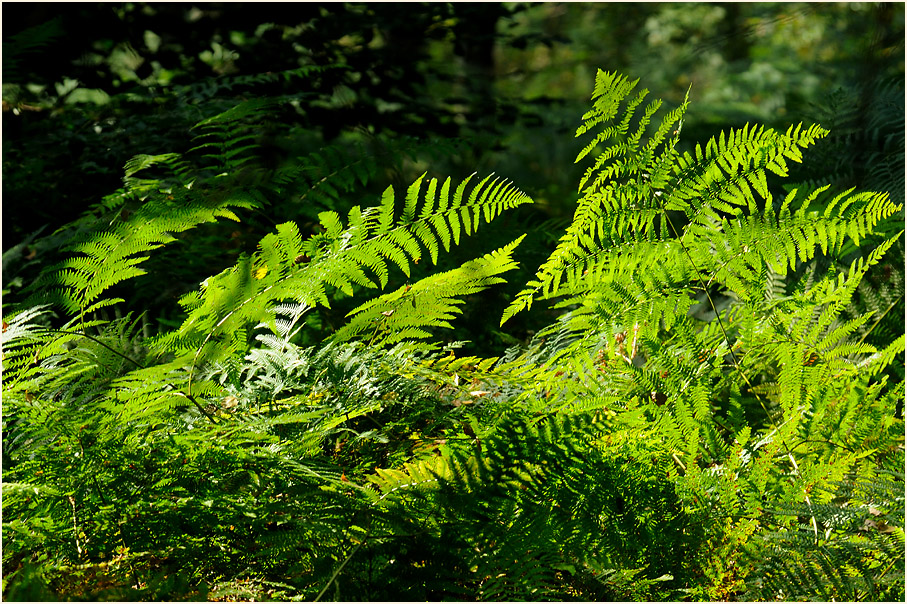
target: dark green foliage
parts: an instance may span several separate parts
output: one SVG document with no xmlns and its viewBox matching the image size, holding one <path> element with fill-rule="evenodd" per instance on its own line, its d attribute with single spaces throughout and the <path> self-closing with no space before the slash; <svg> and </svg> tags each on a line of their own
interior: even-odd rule
<svg viewBox="0 0 907 604">
<path fill-rule="evenodd" d="M 752 596 L 759 599 L 809 600 L 818 597 L 827 601 L 897 601 L 904 598 L 904 473 L 892 474 L 882 471 L 874 482 L 838 483 L 829 487 L 830 503 L 816 506 L 799 505 L 776 509 L 774 513 L 804 518 L 813 516 L 822 533 L 818 538 L 810 526 L 802 522 L 776 533 L 767 533 L 753 544 L 751 554 L 756 561 L 758 572 L 750 587 Z M 903 459 L 896 465 L 903 467 Z"/>
<path fill-rule="evenodd" d="M 507 181 L 493 177 L 439 180 L 425 176 L 375 195 L 378 204 L 343 202 L 384 174 L 385 161 L 416 153 L 422 143 L 335 144 L 270 165 L 260 129 L 279 114 L 279 97 L 246 100 L 198 122 L 188 151 L 136 156 L 127 163 L 123 187 L 39 245 L 60 247 L 60 260 L 44 265 L 4 321 L 4 594 L 9 598 L 121 599 L 622 600 L 773 598 L 903 599 L 903 381 L 892 370 L 905 343 L 892 319 L 904 281 L 872 282 L 902 237 L 898 206 L 889 194 L 830 188 L 821 182 L 782 186 L 790 167 L 829 132 L 819 126 L 733 128 L 683 152 L 679 146 L 688 101 L 667 110 L 620 74 L 600 72 L 578 136 L 592 136 L 576 160 L 587 162 L 574 219 L 509 307 L 481 307 L 477 314 L 501 324 L 549 300 L 552 306 L 532 340 L 497 357 L 458 355 L 457 319 L 518 265 L 520 233 L 451 267 L 442 264 L 459 244 L 531 198 Z M 250 248 L 235 249 L 199 282 L 175 278 L 181 310 L 155 328 L 122 310 L 137 309 L 147 268 L 169 253 L 177 259 L 213 249 L 199 233 L 224 221 L 255 225 L 265 207 L 288 213 Z"/>
<path fill-rule="evenodd" d="M 7 81 L 22 81 L 25 74 L 21 73 L 23 59 L 30 55 L 39 53 L 49 45 L 63 36 L 64 32 L 61 18 L 55 18 L 37 25 L 26 29 L 10 37 L 9 41 L 3 42 L 3 79 Z"/>
</svg>

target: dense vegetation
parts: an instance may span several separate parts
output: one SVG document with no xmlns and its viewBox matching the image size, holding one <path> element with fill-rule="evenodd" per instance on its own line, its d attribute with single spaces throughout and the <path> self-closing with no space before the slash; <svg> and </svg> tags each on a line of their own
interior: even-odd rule
<svg viewBox="0 0 907 604">
<path fill-rule="evenodd" d="M 615 600 L 904 600 L 903 85 L 886 74 L 864 84 L 854 106 L 843 87 L 825 108 L 838 132 L 818 123 L 712 125 L 696 118 L 697 85 L 664 102 L 613 69 L 588 74 L 586 107 L 576 113 L 575 173 L 565 164 L 538 201 L 530 185 L 480 170 L 498 134 L 514 136 L 555 101 L 531 99 L 508 106 L 492 93 L 487 62 L 496 29 L 463 25 L 514 19 L 508 52 L 552 36 L 520 34 L 520 17 L 537 9 L 499 5 L 436 5 L 407 15 L 376 5 L 301 5 L 297 15 L 248 35 L 228 7 L 219 23 L 240 33 L 223 39 L 195 25 L 179 35 L 183 45 L 220 40 L 199 55 L 217 74 L 202 80 L 175 38 L 144 33 L 144 51 L 159 56 L 150 74 L 135 48 L 113 44 L 79 60 L 99 81 L 89 90 L 84 74 L 49 97 L 28 57 L 59 44 L 64 21 L 50 20 L 15 35 L 4 47 L 4 121 L 49 112 L 45 121 L 20 121 L 10 140 L 33 135 L 83 146 L 78 175 L 56 157 L 4 141 L 4 192 L 17 196 L 60 190 L 75 212 L 37 205 L 4 229 L 17 243 L 3 251 L 3 595 L 9 600 L 319 600 Z M 435 48 L 402 35 L 408 26 L 454 42 L 465 74 L 426 75 Z M 116 5 L 122 22 L 150 24 L 155 8 Z M 462 98 L 419 103 L 418 89 L 459 89 Z M 48 174 L 89 189 L 109 187 L 82 211 L 78 192 Z M 309 49 L 294 65 L 280 65 L 281 44 Z M 114 181 L 98 148 L 129 161 Z M 262 69 L 250 75 L 234 65 L 255 49 Z M 577 177 L 569 196 L 559 186 L 564 174 Z M 99 65 L 117 72 L 118 92 Z M 711 104 L 724 100 L 707 85 Z"/>
</svg>

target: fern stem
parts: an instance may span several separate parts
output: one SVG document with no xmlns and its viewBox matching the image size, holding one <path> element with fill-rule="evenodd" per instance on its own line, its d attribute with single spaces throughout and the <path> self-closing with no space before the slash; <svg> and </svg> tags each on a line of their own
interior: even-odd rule
<svg viewBox="0 0 907 604">
<path fill-rule="evenodd" d="M 736 370 L 749 387 L 751 393 L 756 397 L 769 419 L 775 426 L 777 430 L 781 430 L 769 412 L 764 402 L 756 391 L 740 365 L 731 345 L 729 336 L 722 321 L 720 313 L 703 281 L 701 274 L 688 249 L 683 242 L 667 212 L 662 204 L 662 213 L 687 258 L 694 270 L 696 277 L 704 291 L 708 300 L 716 314 L 716 319 L 723 334 Z M 803 478 L 790 448 L 787 443 L 782 440 L 781 444 L 793 465 L 794 470 L 798 477 Z M 811 523 L 814 531 L 817 545 L 819 540 L 815 516 L 811 513 Z M 807 493 L 803 492 L 807 503 L 812 513 L 812 504 Z"/>
<path fill-rule="evenodd" d="M 858 342 L 858 345 L 863 343 L 865 340 L 875 329 L 887 315 L 896 305 L 897 301 L 891 303 L 887 309 L 879 317 L 873 324 L 863 335 Z"/>
<path fill-rule="evenodd" d="M 325 586 L 314 600 L 316 602 L 320 601 L 323 596 L 348 563 L 363 545 L 369 536 L 367 535 L 353 550 L 334 572 Z"/>
<path fill-rule="evenodd" d="M 213 424 L 217 425 L 217 422 L 214 417 L 205 410 L 195 398 L 193 395 L 180 391 L 177 393 L 181 394 L 190 400 L 203 415 Z"/>
<path fill-rule="evenodd" d="M 813 528 L 815 536 L 815 542 L 817 546 L 819 542 L 819 534 L 816 520 L 813 511 L 813 507 L 809 495 L 805 493 L 805 500 L 810 510 L 810 516 L 811 524 Z M 788 448 L 787 454 L 796 473 L 800 476 L 800 472 L 797 463 L 790 450 Z"/>
<path fill-rule="evenodd" d="M 144 369 L 144 366 L 127 355 L 119 351 L 108 345 L 99 339 L 85 333 L 67 330 L 49 328 L 48 331 L 52 333 L 57 333 L 74 335 L 84 337 L 91 340 L 118 356 L 130 362 L 140 369 Z"/>
<path fill-rule="evenodd" d="M 83 550 L 79 542 L 79 537 L 77 517 L 75 499 L 72 495 L 68 496 L 68 500 L 71 505 L 72 509 L 73 527 L 74 537 L 76 548 L 80 558 L 81 559 L 83 552 Z"/>
<path fill-rule="evenodd" d="M 662 214 L 673 232 L 676 239 L 684 253 L 694 270 L 696 277 L 716 315 L 716 319 L 725 339 L 730 354 L 736 370 L 746 383 L 767 414 L 769 413 L 762 399 L 757 392 L 753 392 L 753 386 L 740 365 L 731 345 L 729 335 L 726 330 L 723 322 L 721 318 L 721 314 L 712 298 L 708 288 L 703 280 L 697 265 L 693 260 L 689 251 L 683 242 L 682 239 L 664 207 L 662 205 Z"/>
</svg>

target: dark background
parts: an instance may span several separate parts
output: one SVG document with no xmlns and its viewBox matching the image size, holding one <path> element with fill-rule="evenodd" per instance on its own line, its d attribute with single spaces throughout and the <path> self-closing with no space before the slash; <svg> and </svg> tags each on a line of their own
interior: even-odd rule
<svg viewBox="0 0 907 604">
<path fill-rule="evenodd" d="M 641 79 L 655 96 L 679 103 L 690 84 L 693 104 L 685 126 L 688 141 L 705 138 L 718 130 L 755 121 L 775 126 L 830 117 L 835 93 L 856 108 L 860 120 L 885 81 L 903 85 L 904 47 L 904 4 L 838 4 L 480 3 L 262 4 L 240 3 L 167 4 L 5 3 L 3 9 L 4 248 L 43 224 L 59 225 L 119 185 L 123 164 L 134 154 L 183 150 L 189 142 L 188 126 L 231 103 L 251 95 L 295 95 L 307 89 L 328 98 L 324 106 L 308 107 L 293 123 L 317 134 L 322 143 L 357 131 L 464 139 L 468 152 L 431 171 L 496 171 L 507 175 L 556 214 L 570 211 L 576 172 L 569 168 L 578 146 L 571 137 L 590 94 L 596 69 L 617 70 Z M 275 72 L 311 64 L 347 66 L 315 81 L 206 91 L 200 84 L 217 78 Z M 21 40 L 23 30 L 45 27 L 45 39 Z"/>
</svg>

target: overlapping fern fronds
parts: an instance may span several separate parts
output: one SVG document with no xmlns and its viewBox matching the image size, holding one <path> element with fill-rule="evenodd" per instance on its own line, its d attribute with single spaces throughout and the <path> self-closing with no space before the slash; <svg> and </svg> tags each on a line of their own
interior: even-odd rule
<svg viewBox="0 0 907 604">
<path fill-rule="evenodd" d="M 176 240 L 175 234 L 221 218 L 238 220 L 234 209 L 255 207 L 256 202 L 251 196 L 238 191 L 224 199 L 201 195 L 189 188 L 172 188 L 169 193 L 161 191 L 153 200 L 145 202 L 133 213 L 104 227 L 100 225 L 87 232 L 76 232 L 61 251 L 69 255 L 61 261 L 46 268 L 29 287 L 34 303 L 54 303 L 69 314 L 77 313 L 83 317 L 94 310 L 122 300 L 102 299 L 104 293 L 117 284 L 146 273 L 140 266 L 153 251 Z"/>
<path fill-rule="evenodd" d="M 750 546 L 748 554 L 754 558 L 757 569 L 748 583 L 749 595 L 762 599 L 783 599 L 797 601 L 819 597 L 828 601 L 900 601 L 904 599 L 904 473 L 881 472 L 873 482 L 844 482 L 828 486 L 830 503 L 809 507 L 802 505 L 784 506 L 774 509 L 772 513 L 801 519 L 813 515 L 821 522 L 822 532 L 817 539 L 810 526 L 798 521 L 789 528 L 763 535 Z"/>
<path fill-rule="evenodd" d="M 788 174 L 788 162 L 801 162 L 804 149 L 828 133 L 821 126 L 793 127 L 782 133 L 755 125 L 724 133 L 684 154 L 676 150 L 686 103 L 664 115 L 657 128 L 649 128 L 661 104 L 656 101 L 641 109 L 647 91 L 634 93 L 636 83 L 616 74 L 598 72 L 591 110 L 576 134 L 595 133 L 592 141 L 579 154 L 578 161 L 598 153 L 579 184 L 582 195 L 571 225 L 548 260 L 503 314 L 502 323 L 538 299 L 557 299 L 567 313 L 539 334 L 538 345 L 511 363 L 509 373 L 536 376 L 541 383 L 529 390 L 544 394 L 543 401 L 525 402 L 530 412 L 597 412 L 612 415 L 614 434 L 659 440 L 668 469 L 693 499 L 747 518 L 723 536 L 727 543 L 744 543 L 764 500 L 811 506 L 810 490 L 867 471 L 863 456 L 897 447 L 895 407 L 884 402 L 903 385 L 872 381 L 903 352 L 903 336 L 886 339 L 882 347 L 866 341 L 878 319 L 870 312 L 853 312 L 853 296 L 869 271 L 903 235 L 892 221 L 902 209 L 885 193 L 829 190 L 828 186 L 793 186 L 781 195 L 777 180 Z M 853 404 L 882 425 L 872 439 Z M 780 481 L 772 475 L 778 459 L 785 459 L 790 478 Z M 767 430 L 746 449 L 738 448 L 760 430 Z M 750 476 L 741 486 L 738 472 L 745 467 Z"/>
<path fill-rule="evenodd" d="M 573 222 L 534 278 L 504 312 L 504 321 L 539 300 L 553 300 L 558 315 L 527 344 L 500 357 L 459 356 L 435 337 L 469 302 L 470 295 L 503 280 L 520 239 L 459 266 L 386 291 L 399 273 L 410 278 L 416 264 L 438 259 L 481 225 L 531 199 L 505 180 L 468 178 L 459 184 L 420 177 L 400 196 L 389 186 L 377 207 L 332 210 L 346 183 L 373 179 L 374 160 L 355 166 L 331 151 L 274 174 L 282 180 L 267 192 L 297 194 L 328 173 L 342 173 L 310 237 L 301 221 L 280 223 L 257 249 L 180 299 L 186 316 L 179 328 L 148 340 L 129 318 L 107 322 L 86 315 L 114 302 L 104 294 L 142 271 L 140 264 L 182 229 L 266 202 L 257 180 L 253 127 L 268 104 L 251 102 L 202 123 L 199 155 L 138 156 L 129 163 L 124 191 L 105 201 L 104 210 L 122 213 L 110 228 L 97 229 L 97 215 L 69 227 L 68 259 L 47 272 L 30 303 L 57 302 L 69 315 L 62 328 L 50 327 L 43 306 L 25 307 L 4 323 L 4 460 L 12 470 L 4 487 L 4 529 L 19 557 L 53 551 L 52 571 L 66 577 L 75 563 L 100 571 L 103 558 L 133 564 L 142 578 L 192 565 L 195 584 L 264 576 L 297 598 L 429 599 L 583 599 L 903 598 L 903 572 L 903 382 L 891 378 L 905 340 L 892 319 L 903 280 L 877 286 L 891 250 L 899 251 L 898 205 L 886 194 L 777 183 L 825 131 L 818 126 L 776 131 L 753 125 L 726 132 L 685 154 L 677 150 L 686 102 L 657 120 L 661 105 L 622 76 L 601 72 L 579 134 L 594 134 L 579 159 L 590 158 Z M 340 329 L 312 344 L 307 327 L 310 312 L 361 294 Z"/>
<path fill-rule="evenodd" d="M 514 249 L 522 239 L 521 237 L 505 247 L 486 255 L 467 262 L 457 269 L 434 274 L 411 285 L 404 285 L 397 290 L 371 300 L 351 311 L 352 319 L 331 337 L 339 342 L 357 336 L 368 337 L 371 345 L 390 344 L 400 341 L 427 338 L 431 335 L 426 329 L 432 327 L 442 327 L 451 328 L 450 320 L 462 311 L 458 308 L 465 303 L 463 297 L 480 291 L 491 285 L 505 281 L 497 275 L 517 267 L 511 256 Z"/>
<path fill-rule="evenodd" d="M 582 585 L 585 593 L 604 599 L 622 594 L 608 577 L 637 563 L 637 594 L 650 596 L 669 593 L 661 589 L 678 568 L 671 568 L 670 556 L 652 558 L 653 549 L 673 550 L 683 546 L 678 539 L 682 533 L 690 534 L 692 518 L 683 513 L 668 484 L 643 468 L 647 463 L 628 455 L 629 448 L 618 454 L 601 442 L 607 426 L 588 414 L 564 414 L 530 422 L 510 414 L 479 436 L 473 448 L 419 459 L 396 469 L 380 469 L 369 479 L 381 488 L 382 495 L 375 505 L 395 509 L 401 506 L 435 519 L 443 527 L 452 526 L 454 536 L 447 546 L 462 550 L 459 556 L 467 556 L 469 598 L 520 600 L 562 596 L 574 585 Z M 658 527 L 647 528 L 649 515 L 659 517 Z"/>
<path fill-rule="evenodd" d="M 153 251 L 178 240 L 175 235 L 222 218 L 240 222 L 236 210 L 260 208 L 265 200 L 255 188 L 220 188 L 217 177 L 212 179 L 205 164 L 213 162 L 216 173 L 239 173 L 249 159 L 248 152 L 255 147 L 248 133 L 243 134 L 243 119 L 259 119 L 272 102 L 267 99 L 244 102 L 199 124 L 203 140 L 196 151 L 206 151 L 199 164 L 179 154 L 138 155 L 126 162 L 123 188 L 107 198 L 97 207 L 60 232 L 62 260 L 45 268 L 28 289 L 33 303 L 54 303 L 69 314 L 77 313 L 83 318 L 91 312 L 123 300 L 102 298 L 113 286 L 146 273 L 141 266 Z"/>
<path fill-rule="evenodd" d="M 802 150 L 827 133 L 821 127 L 792 127 L 784 134 L 758 126 L 723 133 L 689 154 L 675 151 L 687 102 L 665 115 L 656 131 L 648 127 L 662 102 L 650 102 L 642 116 L 633 117 L 648 91 L 629 97 L 636 84 L 617 74 L 598 72 L 593 108 L 576 134 L 599 130 L 591 143 L 578 155 L 578 162 L 605 144 L 579 184 L 583 194 L 570 227 L 540 271 L 504 313 L 503 321 L 531 305 L 534 299 L 592 290 L 597 283 L 610 282 L 630 274 L 662 273 L 670 281 L 687 281 L 697 273 L 712 285 L 723 285 L 746 292 L 739 280 L 764 263 L 793 266 L 813 254 L 813 247 L 838 249 L 847 235 L 857 244 L 880 222 L 898 210 L 885 194 L 847 193 L 814 204 L 822 189 L 798 198 L 794 192 L 786 197 L 777 212 L 766 174 L 787 175 L 787 161 L 802 162 Z M 624 102 L 621 121 L 613 120 Z M 775 243 L 778 236 L 783 236 L 783 246 Z"/>
<path fill-rule="evenodd" d="M 392 186 L 385 191 L 380 206 L 363 210 L 357 205 L 349 211 L 345 227 L 336 211 L 320 213 L 322 232 L 303 241 L 296 223 L 285 223 L 261 241 L 259 253 L 241 259 L 236 266 L 208 279 L 200 291 L 185 295 L 181 301 L 189 316 L 179 330 L 161 340 L 162 348 L 195 355 L 196 359 L 218 360 L 246 347 L 248 331 L 263 323 L 282 335 L 292 331 L 292 326 L 310 307 L 330 305 L 328 287 L 351 295 L 360 288 L 383 288 L 388 282 L 391 267 L 396 267 L 409 276 L 411 264 L 418 263 L 426 253 L 436 263 L 440 249 L 449 250 L 452 244 L 458 244 L 462 234 L 470 235 L 484 222 L 490 222 L 503 211 L 531 201 L 527 196 L 505 181 L 487 177 L 469 189 L 472 176 L 453 188 L 449 178 L 442 183 L 432 178 L 424 188 L 421 176 L 410 186 L 403 201 L 402 215 L 395 219 L 395 196 Z M 482 265 L 488 277 L 513 266 L 506 251 L 460 269 L 464 282 L 472 281 L 472 287 L 493 282 L 474 272 Z M 398 305 L 396 323 L 409 316 L 407 327 L 415 330 L 443 321 L 450 309 L 441 307 L 419 320 L 419 305 Z M 430 278 L 417 287 L 415 292 L 437 290 L 438 284 Z M 343 333 L 362 331 L 356 323 Z"/>
</svg>

